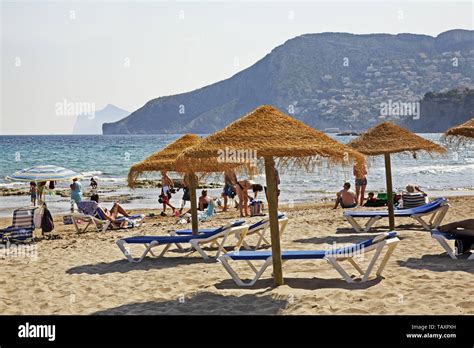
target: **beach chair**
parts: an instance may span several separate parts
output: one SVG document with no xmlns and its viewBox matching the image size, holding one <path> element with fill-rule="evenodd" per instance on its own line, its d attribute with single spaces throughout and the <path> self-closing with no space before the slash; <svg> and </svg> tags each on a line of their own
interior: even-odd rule
<svg viewBox="0 0 474 348">
<path fill-rule="evenodd" d="M 283 263 L 293 260 L 325 260 L 335 268 L 347 283 L 351 283 L 355 281 L 339 263 L 346 260 L 362 275 L 361 282 L 367 281 L 374 267 L 384 248 L 388 248 L 376 272 L 377 277 L 381 275 L 399 240 L 395 232 L 387 232 L 365 241 L 336 249 L 328 250 L 316 250 L 282 251 L 281 255 Z M 251 286 L 255 284 L 267 268 L 272 265 L 272 256 L 271 251 L 234 251 L 217 258 L 238 286 Z M 254 278 L 249 281 L 243 281 L 231 265 L 231 261 L 245 261 L 255 274 Z M 374 254 L 365 272 L 361 267 L 354 259 L 362 256 L 374 250 Z M 263 260 L 263 264 L 259 269 L 251 262 L 258 262 Z"/>
<path fill-rule="evenodd" d="M 242 242 L 242 244 L 245 249 L 259 249 L 263 242 L 268 245 L 272 244 L 265 238 L 269 225 L 269 216 L 250 225 L 246 237 Z M 278 213 L 279 226 L 280 238 L 284 232 L 288 222 L 288 218 L 282 213 Z M 253 248 L 248 244 L 246 240 L 250 235 L 257 235 L 258 239 L 255 245 Z M 173 235 L 188 235 L 192 234 L 192 230 L 187 229 L 169 232 Z M 200 229 L 198 233 L 208 233 L 214 231 L 211 229 Z M 240 236 L 236 235 L 237 239 Z M 244 223 L 244 221 L 241 222 Z"/>
<path fill-rule="evenodd" d="M 437 240 L 438 242 L 441 246 L 452 259 L 457 259 L 457 254 L 458 256 L 457 249 L 455 248 L 450 246 L 449 242 L 451 241 L 455 241 L 460 238 L 459 237 L 452 233 L 448 232 L 442 232 L 437 229 L 432 229 L 431 231 L 431 235 L 433 239 Z M 474 253 L 472 253 L 468 258 L 468 260 L 474 260 Z"/>
<path fill-rule="evenodd" d="M 4 229 L 0 229 L 0 239 L 4 242 L 24 242 L 29 241 L 34 239 L 33 234 L 35 229 L 34 218 L 35 211 L 38 207 L 28 207 L 24 208 L 15 209 L 13 213 L 12 225 Z"/>
<path fill-rule="evenodd" d="M 189 255 L 196 250 L 204 260 L 209 258 L 206 252 L 202 249 L 201 245 L 208 244 L 217 244 L 217 251 L 214 257 L 217 258 L 222 252 L 226 252 L 224 247 L 229 235 L 233 235 L 239 232 L 240 238 L 233 250 L 239 250 L 242 244 L 242 241 L 248 231 L 248 225 L 241 225 L 232 227 L 232 223 L 217 228 L 212 232 L 195 235 L 167 236 L 138 236 L 120 239 L 115 242 L 129 262 L 141 262 L 149 252 L 154 257 L 162 257 L 169 249 L 174 244 L 190 244 L 191 248 Z M 126 249 L 125 244 L 140 244 L 145 246 L 145 250 L 139 258 L 133 258 L 128 250 Z M 152 249 L 158 246 L 164 246 L 163 250 L 158 256 L 153 253 Z"/>
<path fill-rule="evenodd" d="M 399 209 L 394 211 L 394 217 L 409 217 L 414 219 L 420 223 L 426 230 L 430 231 L 435 228 L 439 227 L 449 208 L 446 198 L 439 198 L 429 203 L 418 207 L 407 209 Z M 388 217 L 388 210 L 370 211 L 352 211 L 346 210 L 343 214 L 344 217 L 357 232 L 368 232 L 377 220 Z M 369 219 L 363 228 L 356 220 L 358 218 L 367 218 Z M 430 216 L 430 220 L 427 222 L 422 218 L 426 216 Z"/>
<path fill-rule="evenodd" d="M 104 232 L 109 228 L 113 229 L 115 227 L 110 220 L 105 217 L 101 209 L 98 208 L 97 202 L 93 201 L 82 201 L 77 204 L 79 212 L 71 214 L 72 221 L 77 233 L 84 233 L 89 226 L 93 226 L 97 232 Z M 129 217 L 134 223 L 134 227 L 140 226 L 144 221 L 144 215 L 140 214 L 136 214 Z M 128 218 L 122 217 L 115 220 L 120 223 L 126 220 Z M 87 223 L 84 227 L 80 228 L 79 221 Z"/>
</svg>

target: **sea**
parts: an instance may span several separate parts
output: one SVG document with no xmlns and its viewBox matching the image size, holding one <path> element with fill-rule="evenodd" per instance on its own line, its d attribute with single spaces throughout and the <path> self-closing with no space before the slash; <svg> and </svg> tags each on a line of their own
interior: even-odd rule
<svg viewBox="0 0 474 348">
<path fill-rule="evenodd" d="M 182 135 L 50 135 L 0 136 L 0 188 L 27 188 L 29 183 L 7 181 L 5 177 L 19 170 L 38 165 L 50 164 L 64 167 L 82 174 L 82 183 L 85 191 L 89 190 L 89 181 L 92 176 L 98 181 L 100 192 L 106 196 L 130 195 L 130 199 L 123 203 L 126 209 L 161 208 L 158 202 L 159 188 L 143 188 L 132 190 L 127 187 L 126 178 L 130 166 L 163 147 Z M 394 188 L 401 191 L 408 183 L 418 185 L 429 194 L 435 196 L 474 195 L 474 144 L 470 142 L 456 147 L 452 146 L 446 155 L 428 155 L 424 153 L 418 153 L 415 159 L 411 154 L 392 155 L 392 172 Z M 287 168 L 281 171 L 281 192 L 280 201 L 282 205 L 329 200 L 339 191 L 345 181 L 354 182 L 351 168 L 345 168 L 320 166 L 310 173 L 302 169 Z M 385 174 L 383 156 L 371 157 L 368 166 L 368 182 L 367 191 L 385 192 Z M 15 208 L 29 205 L 29 196 L 0 196 L 0 216 L 10 216 Z M 66 213 L 70 207 L 70 200 L 50 192 L 45 200 L 53 213 Z M 436 133 L 418 134 L 434 142 L 444 145 L 442 134 Z M 339 136 L 328 134 L 332 138 L 342 143 L 348 143 L 354 136 Z M 210 182 L 223 182 L 223 175 L 216 174 L 205 178 Z M 172 197 L 171 203 L 179 206 L 182 194 L 179 192 Z M 220 195 L 221 189 L 210 189 L 209 194 L 217 199 Z M 252 179 L 261 184 L 265 183 L 265 175 L 257 175 Z M 149 180 L 159 179 L 159 172 L 142 177 Z M 69 188 L 69 182 L 60 182 L 57 186 L 63 188 Z M 180 175 L 171 173 L 171 177 L 180 178 Z"/>
</svg>

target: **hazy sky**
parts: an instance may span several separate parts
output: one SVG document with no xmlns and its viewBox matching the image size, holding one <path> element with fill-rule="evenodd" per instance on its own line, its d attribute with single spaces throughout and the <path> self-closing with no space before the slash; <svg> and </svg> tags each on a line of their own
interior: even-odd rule
<svg viewBox="0 0 474 348">
<path fill-rule="evenodd" d="M 229 77 L 253 64 L 286 40 L 302 34 L 332 31 L 358 33 L 417 33 L 435 36 L 444 31 L 457 28 L 473 30 L 473 7 L 471 1 L 407 2 L 379 1 L 366 2 L 354 1 L 308 1 L 304 2 L 246 1 L 147 1 L 143 2 L 71 1 L 42 2 L 38 1 L 1 1 L 1 94 L 0 134 L 71 134 L 75 116 L 58 114 L 57 103 L 89 103 L 99 109 L 110 103 L 132 112 L 152 98 L 189 91 Z"/>
</svg>

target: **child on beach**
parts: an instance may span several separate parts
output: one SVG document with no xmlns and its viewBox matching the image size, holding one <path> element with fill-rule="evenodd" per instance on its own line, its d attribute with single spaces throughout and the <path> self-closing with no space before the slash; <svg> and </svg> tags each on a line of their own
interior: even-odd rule
<svg viewBox="0 0 474 348">
<path fill-rule="evenodd" d="M 33 206 L 36 206 L 37 193 L 37 189 L 36 184 L 35 182 L 30 182 L 30 191 L 29 191 L 31 198 L 31 202 Z"/>
<path fill-rule="evenodd" d="M 369 191 L 368 196 L 366 203 L 362 206 L 367 207 L 378 207 L 386 205 L 386 200 L 380 200 L 376 197 L 375 196 L 374 192 L 370 192 Z"/>
<path fill-rule="evenodd" d="M 97 183 L 94 178 L 91 178 L 90 183 L 90 187 L 95 190 L 96 188 L 97 190 Z"/>
</svg>

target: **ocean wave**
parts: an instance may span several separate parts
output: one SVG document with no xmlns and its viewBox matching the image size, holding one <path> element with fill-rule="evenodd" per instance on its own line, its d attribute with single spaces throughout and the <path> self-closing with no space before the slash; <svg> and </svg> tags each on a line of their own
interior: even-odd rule
<svg viewBox="0 0 474 348">
<path fill-rule="evenodd" d="M 80 174 L 84 177 L 98 177 L 104 173 L 101 171 L 85 171 Z"/>
</svg>

